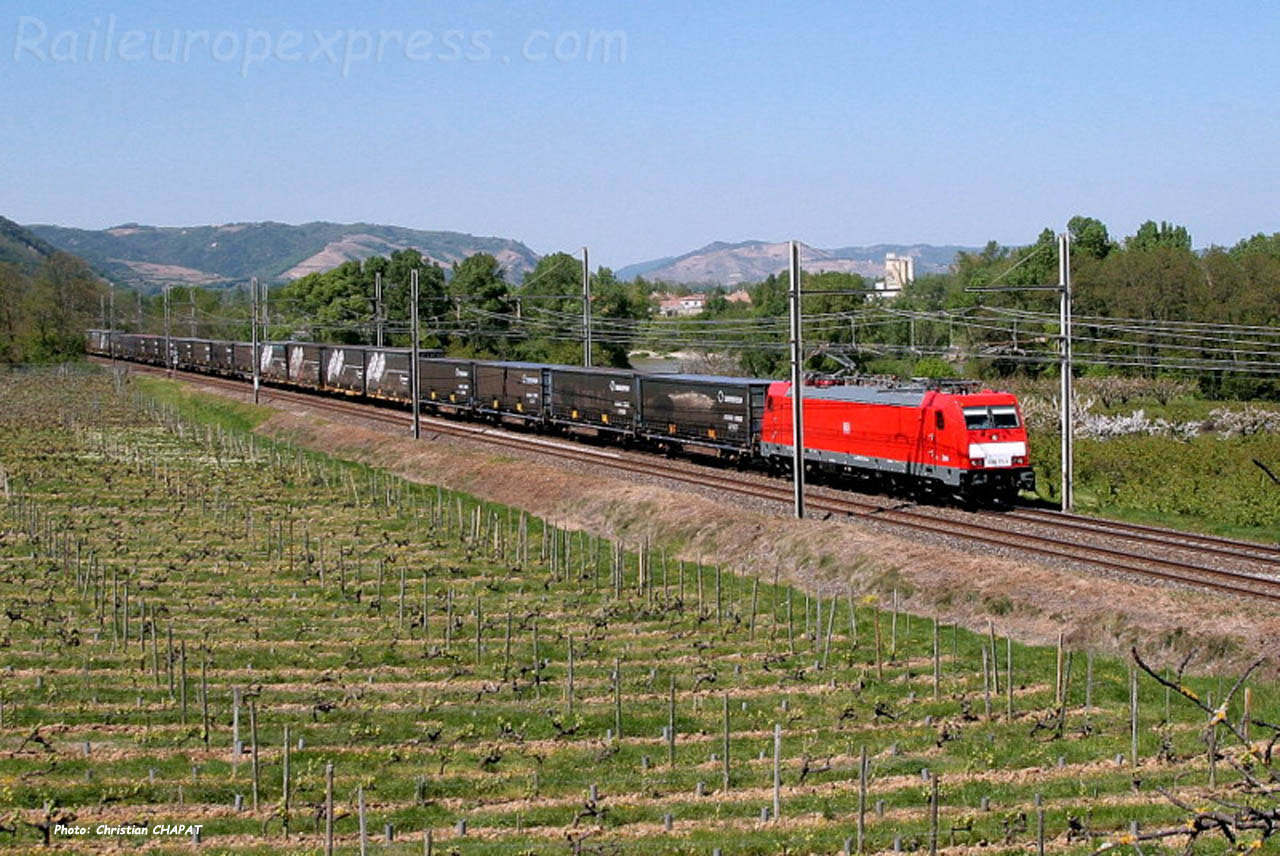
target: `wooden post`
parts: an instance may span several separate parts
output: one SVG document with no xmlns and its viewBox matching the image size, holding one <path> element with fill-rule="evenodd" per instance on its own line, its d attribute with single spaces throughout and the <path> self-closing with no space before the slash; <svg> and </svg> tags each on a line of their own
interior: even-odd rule
<svg viewBox="0 0 1280 856">
<path fill-rule="evenodd" d="M 897 657 L 897 631 L 899 604 L 899 598 L 898 591 L 895 587 L 892 594 L 891 634 L 889 657 L 891 661 L 896 661 Z"/>
<path fill-rule="evenodd" d="M 674 674 L 670 676 L 668 720 L 669 718 L 668 737 L 668 757 L 669 765 L 674 767 L 675 755 L 676 729 L 675 706 L 675 678 Z"/>
<path fill-rule="evenodd" d="M 622 724 L 621 701 L 621 689 L 622 675 L 620 662 L 620 658 L 615 658 L 615 665 L 613 686 L 614 706 L 615 732 L 617 741 L 621 741 L 623 735 Z"/>
<path fill-rule="evenodd" d="M 1035 802 L 1037 817 L 1037 850 L 1038 856 L 1044 856 L 1045 852 L 1045 812 L 1042 795 L 1037 793 L 1035 796 Z"/>
<path fill-rule="evenodd" d="M 334 813 L 333 802 L 334 780 L 334 766 L 332 762 L 326 763 L 325 824 L 325 856 L 334 856 Z"/>
<path fill-rule="evenodd" d="M 774 736 L 773 779 L 773 814 L 775 822 L 779 820 L 781 815 L 780 788 L 780 765 L 782 734 L 781 724 L 775 723 Z"/>
<path fill-rule="evenodd" d="M 259 807 L 259 791 L 260 771 L 258 749 L 258 740 L 256 710 L 256 697 L 250 697 L 251 762 L 253 810 L 257 811 Z"/>
<path fill-rule="evenodd" d="M 1243 691 L 1243 710 L 1241 724 L 1241 732 L 1246 742 L 1249 741 L 1252 701 L 1252 695 L 1251 688 L 1245 687 Z"/>
<path fill-rule="evenodd" d="M 1060 706 L 1063 702 L 1063 682 L 1064 678 L 1063 674 L 1064 656 L 1064 633 L 1060 631 L 1057 638 L 1056 661 L 1055 696 L 1055 704 Z"/>
<path fill-rule="evenodd" d="M 717 563 L 715 573 L 716 619 L 718 625 L 722 624 L 722 596 L 721 573 L 721 566 Z"/>
<path fill-rule="evenodd" d="M 236 776 L 240 759 L 242 754 L 240 736 L 240 717 L 241 691 L 240 687 L 234 687 L 232 693 L 233 697 L 232 740 L 232 772 L 233 778 Z"/>
<path fill-rule="evenodd" d="M 360 856 L 367 856 L 367 848 L 368 842 L 367 833 L 366 810 L 363 788 L 362 784 L 357 786 L 357 792 L 358 814 L 359 838 L 359 850 Z"/>
<path fill-rule="evenodd" d="M 1208 762 L 1208 784 L 1210 788 L 1216 788 L 1216 764 L 1217 724 L 1211 722 L 1207 738 Z M 1213 709 L 1213 697 L 1211 693 L 1206 695 L 1206 704 L 1209 708 Z"/>
<path fill-rule="evenodd" d="M 937 856 L 939 832 L 938 814 L 939 808 L 939 777 L 935 774 L 931 774 L 929 815 L 930 819 L 930 856 Z"/>
<path fill-rule="evenodd" d="M 510 609 L 508 609 L 506 614 L 504 646 L 503 674 L 504 680 L 508 677 L 510 668 L 511 642 L 512 618 L 512 614 Z"/>
<path fill-rule="evenodd" d="M 1136 768 L 1138 764 L 1138 718 L 1139 714 L 1137 669 L 1130 664 L 1130 726 L 1131 748 L 1131 766 Z"/>
<path fill-rule="evenodd" d="M 206 749 L 209 745 L 209 724 L 208 701 L 208 693 L 207 670 L 208 661 L 207 656 L 202 659 L 201 668 L 201 695 L 202 739 Z"/>
<path fill-rule="evenodd" d="M 992 692 L 998 696 L 1000 692 L 999 679 L 999 665 L 997 653 L 996 640 L 993 623 L 988 620 L 988 633 L 992 663 Z"/>
<path fill-rule="evenodd" d="M 866 745 L 863 743 L 860 754 L 859 779 L 857 834 L 857 853 L 862 854 L 865 849 L 865 820 L 867 804 L 867 796 L 868 757 Z"/>
<path fill-rule="evenodd" d="M 792 590 L 788 589 L 786 602 L 787 614 L 787 624 L 788 646 L 789 653 L 795 655 L 793 611 L 792 596 Z"/>
<path fill-rule="evenodd" d="M 1007 716 L 1011 718 L 1014 712 L 1014 693 L 1012 643 L 1011 637 L 1006 637 L 1006 662 Z"/>
<path fill-rule="evenodd" d="M 940 696 L 941 662 L 940 648 L 939 625 L 936 617 L 933 622 L 933 696 L 936 701 Z"/>
<path fill-rule="evenodd" d="M 882 646 L 881 623 L 881 613 L 878 605 L 875 605 L 873 614 L 875 643 L 875 666 L 877 678 L 883 678 Z"/>
<path fill-rule="evenodd" d="M 567 712 L 570 719 L 572 719 L 574 712 L 574 692 L 575 688 L 574 661 L 574 646 L 572 633 L 568 637 L 568 658 L 567 695 Z"/>
<path fill-rule="evenodd" d="M 990 672 L 989 653 L 985 643 L 981 647 L 982 658 L 984 705 L 984 715 L 989 719 L 991 715 L 991 691 Z"/>
<path fill-rule="evenodd" d="M 283 837 L 287 839 L 289 832 L 290 770 L 290 729 L 287 723 L 283 727 L 282 779 L 282 799 L 281 803 L 282 815 L 282 825 Z"/>
<path fill-rule="evenodd" d="M 730 786 L 730 726 L 729 695 L 727 691 L 723 696 L 723 792 L 728 793 Z"/>
</svg>

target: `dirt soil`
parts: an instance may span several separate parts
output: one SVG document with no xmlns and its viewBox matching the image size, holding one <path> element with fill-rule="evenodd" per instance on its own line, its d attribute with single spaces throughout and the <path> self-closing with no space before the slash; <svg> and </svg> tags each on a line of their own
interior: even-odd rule
<svg viewBox="0 0 1280 856">
<path fill-rule="evenodd" d="M 905 610 L 984 632 L 991 621 L 996 633 L 1034 644 L 1054 644 L 1061 631 L 1072 646 L 1123 655 L 1135 643 L 1150 663 L 1175 666 L 1194 647 L 1193 671 L 1233 672 L 1256 657 L 1272 655 L 1280 641 L 1280 616 L 1274 609 L 1235 598 L 1182 588 L 1142 584 L 1020 560 L 985 556 L 871 531 L 851 521 L 793 520 L 782 507 L 776 512 L 747 508 L 669 483 L 642 483 L 624 474 L 612 475 L 595 466 L 574 468 L 503 449 L 500 453 L 447 437 L 414 441 L 378 428 L 332 421 L 291 405 L 260 425 L 259 433 L 384 469 L 412 480 L 431 483 L 524 510 L 571 529 L 580 529 L 634 546 L 646 537 L 671 559 L 698 560 L 771 581 L 773 575 L 811 590 L 844 596 L 851 589 L 860 602 L 873 597 L 887 607 L 896 588 Z M 1277 677 L 1275 661 L 1266 665 L 1258 677 Z"/>
</svg>

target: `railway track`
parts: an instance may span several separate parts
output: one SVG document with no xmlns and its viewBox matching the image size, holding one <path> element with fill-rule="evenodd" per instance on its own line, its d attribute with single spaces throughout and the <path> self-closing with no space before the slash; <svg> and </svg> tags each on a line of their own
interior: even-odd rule
<svg viewBox="0 0 1280 856">
<path fill-rule="evenodd" d="M 969 514 L 966 519 L 944 517 L 926 508 L 905 506 L 815 487 L 807 496 L 806 505 L 812 511 L 863 519 L 905 529 L 1097 568 L 1213 590 L 1252 599 L 1280 603 L 1280 547 L 1025 507 L 1004 513 L 986 512 Z M 609 468 L 786 504 L 792 501 L 791 486 L 764 482 L 744 474 L 730 474 L 699 466 L 676 463 L 651 454 L 644 457 L 477 424 L 425 416 L 420 419 L 423 432 L 467 438 L 489 444 L 542 453 L 567 460 L 595 462 Z M 299 403 L 311 408 L 407 428 L 412 424 L 409 413 L 362 402 L 277 387 L 262 387 L 266 402 Z M 244 393 L 245 381 L 175 370 L 174 377 Z M 164 369 L 130 363 L 131 370 L 158 375 L 168 374 Z M 1212 564 L 1243 564 L 1260 569 L 1260 574 Z M 1010 526 L 1011 520 L 1039 530 L 1028 531 Z M 1081 535 L 1091 535 L 1095 543 L 1082 543 Z"/>
</svg>

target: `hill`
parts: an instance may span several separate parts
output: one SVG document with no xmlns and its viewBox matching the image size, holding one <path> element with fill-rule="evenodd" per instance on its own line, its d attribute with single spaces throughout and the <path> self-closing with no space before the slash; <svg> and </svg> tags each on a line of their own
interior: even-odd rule
<svg viewBox="0 0 1280 856">
<path fill-rule="evenodd" d="M 694 285 L 709 284 L 731 285 L 762 280 L 770 274 L 782 272 L 787 266 L 788 243 L 751 240 L 735 243 L 715 242 L 680 256 L 662 258 L 626 266 L 617 272 L 618 279 L 631 280 L 640 275 L 650 279 Z M 919 244 L 878 244 L 869 246 L 851 246 L 833 249 L 821 249 L 801 245 L 801 265 L 807 271 L 836 271 L 856 273 L 872 278 L 883 277 L 885 253 L 913 256 L 917 274 L 945 272 L 958 252 L 976 248 Z"/>
<path fill-rule="evenodd" d="M 239 283 L 256 276 L 265 281 L 283 281 L 336 266 L 342 262 L 412 248 L 444 266 L 481 251 L 495 255 L 513 282 L 536 264 L 538 255 L 518 241 L 446 231 L 427 231 L 378 224 L 314 222 L 298 225 L 263 222 L 181 227 L 158 227 L 130 223 L 103 230 L 87 230 L 40 224 L 27 227 L 31 233 L 51 246 L 79 255 L 114 282 L 148 291 L 158 290 L 164 282 L 211 286 Z"/>
<path fill-rule="evenodd" d="M 58 251 L 54 246 L 43 240 L 16 222 L 0 216 L 0 263 L 11 263 L 28 272 L 32 272 L 46 259 Z"/>
</svg>

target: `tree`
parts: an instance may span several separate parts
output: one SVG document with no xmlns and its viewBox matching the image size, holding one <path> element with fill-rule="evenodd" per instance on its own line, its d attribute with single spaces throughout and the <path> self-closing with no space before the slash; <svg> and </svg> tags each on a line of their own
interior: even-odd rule
<svg viewBox="0 0 1280 856">
<path fill-rule="evenodd" d="M 1130 250 L 1143 250 L 1161 247 L 1190 250 L 1192 244 L 1190 235 L 1187 228 L 1163 221 L 1158 225 L 1149 219 L 1139 227 L 1136 234 L 1125 239 L 1125 249 Z"/>
<path fill-rule="evenodd" d="M 1108 234 L 1107 228 L 1101 221 L 1094 218 L 1079 216 L 1074 216 L 1068 223 L 1068 230 L 1075 253 L 1083 253 L 1095 259 L 1105 258 L 1114 246 Z"/>
<path fill-rule="evenodd" d="M 607 332 L 595 340 L 593 350 L 593 363 L 621 367 L 629 367 L 628 354 L 633 344 L 638 322 L 648 318 L 649 312 L 648 294 L 642 289 L 631 287 L 617 280 L 611 268 L 601 267 L 591 278 L 592 312 L 593 321 L 598 318 Z"/>
<path fill-rule="evenodd" d="M 20 340 L 21 358 L 28 361 L 57 359 L 83 351 L 84 331 L 93 324 L 99 310 L 99 299 L 103 291 L 103 283 L 78 257 L 56 252 L 45 260 L 30 283 L 19 304 L 20 328 L 25 330 Z"/>
<path fill-rule="evenodd" d="M 495 257 L 486 253 L 477 253 L 454 265 L 448 291 L 455 304 L 455 319 L 466 328 L 450 345 L 451 352 L 470 356 L 493 356 L 504 352 L 507 347 L 505 333 L 509 325 L 505 316 L 511 305 L 509 290 L 501 267 Z"/>
</svg>

